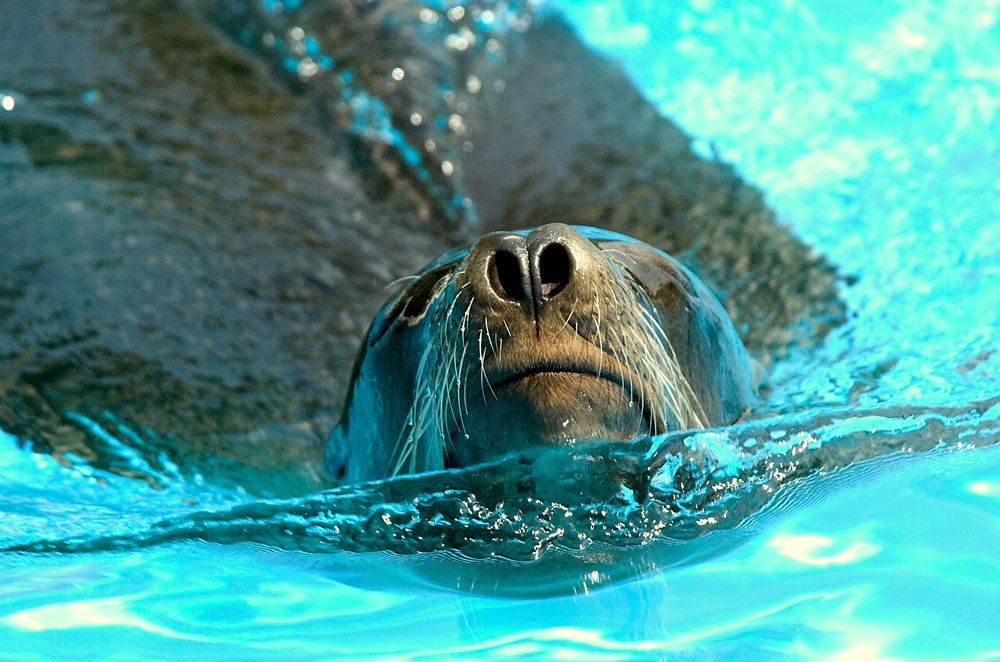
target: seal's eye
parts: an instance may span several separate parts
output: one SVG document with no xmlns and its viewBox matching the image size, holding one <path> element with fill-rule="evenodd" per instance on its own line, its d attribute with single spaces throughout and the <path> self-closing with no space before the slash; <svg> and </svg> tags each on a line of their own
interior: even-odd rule
<svg viewBox="0 0 1000 662">
<path fill-rule="evenodd" d="M 384 307 L 373 323 L 368 339 L 368 345 L 373 346 L 384 336 L 395 322 L 402 321 L 412 325 L 418 322 L 426 312 L 431 302 L 442 290 L 442 281 L 454 271 L 457 264 L 453 262 L 422 274 L 393 300 Z"/>
<path fill-rule="evenodd" d="M 416 322 L 425 314 L 430 303 L 440 290 L 439 285 L 443 279 L 454 271 L 454 264 L 422 274 L 404 293 L 405 304 L 400 315 L 400 319 L 405 319 L 411 324 Z"/>
</svg>

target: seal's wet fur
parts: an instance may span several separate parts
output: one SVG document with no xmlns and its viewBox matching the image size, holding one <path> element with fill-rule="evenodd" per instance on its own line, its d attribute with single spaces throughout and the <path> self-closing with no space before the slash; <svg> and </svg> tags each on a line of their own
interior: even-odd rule
<svg viewBox="0 0 1000 662">
<path fill-rule="evenodd" d="M 697 278 L 665 253 L 623 236 L 595 229 L 549 224 L 527 234 L 496 233 L 485 236 L 465 252 L 449 254 L 432 264 L 384 309 L 374 323 L 356 367 L 351 395 L 327 453 L 332 470 L 350 482 L 471 464 L 536 445 L 565 444 L 596 439 L 627 439 L 679 429 L 701 428 L 732 423 L 754 400 L 764 372 L 748 355 L 720 304 Z"/>
</svg>

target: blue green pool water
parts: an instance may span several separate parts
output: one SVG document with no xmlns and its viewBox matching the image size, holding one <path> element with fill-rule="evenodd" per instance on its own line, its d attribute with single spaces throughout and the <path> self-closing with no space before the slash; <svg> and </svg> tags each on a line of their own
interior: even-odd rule
<svg viewBox="0 0 1000 662">
<path fill-rule="evenodd" d="M 950 438 L 946 449 L 845 471 L 835 489 L 809 482 L 790 496 L 794 506 L 769 519 L 743 544 L 705 561 L 570 595 L 527 599 L 497 598 L 433 587 L 397 568 L 377 582 L 379 563 L 392 570 L 391 559 L 369 558 L 358 579 L 314 556 L 252 544 L 224 545 L 190 542 L 131 551 L 67 555 L 0 555 L 0 660 L 254 659 L 517 660 L 990 660 L 1000 656 L 1000 448 L 966 449 Z M 867 3 L 771 1 L 662 3 L 651 0 L 560 3 L 589 42 L 619 58 L 648 97 L 696 138 L 698 150 L 734 163 L 745 177 L 761 186 L 781 219 L 858 282 L 842 290 L 852 316 L 818 351 L 790 357 L 773 370 L 775 404 L 811 408 L 843 404 L 859 379 L 881 365 L 892 366 L 857 397 L 861 407 L 967 406 L 1000 394 L 1000 2 L 953 0 Z M 69 469 L 0 435 L 0 537 L 5 545 L 74 536 L 128 534 L 195 510 L 221 511 L 253 500 L 247 495 L 164 474 L 165 489 L 97 472 L 82 463 Z"/>
</svg>

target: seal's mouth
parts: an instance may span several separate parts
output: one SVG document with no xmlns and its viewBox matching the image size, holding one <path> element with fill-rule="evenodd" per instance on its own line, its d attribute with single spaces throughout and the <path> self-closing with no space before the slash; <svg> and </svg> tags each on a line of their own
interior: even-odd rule
<svg viewBox="0 0 1000 662">
<path fill-rule="evenodd" d="M 628 402 L 628 406 L 635 408 L 649 434 L 661 434 L 667 431 L 665 424 L 656 413 L 653 400 L 655 393 L 643 382 L 639 376 L 618 365 L 619 360 L 609 357 L 605 365 L 594 367 L 545 362 L 526 368 L 504 371 L 488 377 L 484 382 L 489 385 L 470 397 L 503 397 L 505 390 L 530 380 L 540 382 L 550 378 L 566 377 L 575 375 L 581 377 L 580 383 L 585 386 L 588 382 L 609 384 L 617 389 Z"/>
<path fill-rule="evenodd" d="M 554 365 L 542 363 L 493 375 L 482 373 L 482 386 L 475 380 L 475 387 L 469 389 L 460 408 L 461 413 L 448 435 L 450 457 L 455 466 L 465 466 L 514 452 L 545 446 L 560 446 L 592 441 L 627 441 L 664 430 L 654 414 L 656 402 L 645 402 L 634 377 L 630 386 L 627 376 L 614 372 L 570 365 Z"/>
</svg>

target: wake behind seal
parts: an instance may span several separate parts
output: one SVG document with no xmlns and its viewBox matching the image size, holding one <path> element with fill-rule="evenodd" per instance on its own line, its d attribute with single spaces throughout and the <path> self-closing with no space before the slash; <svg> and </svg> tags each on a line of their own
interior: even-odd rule
<svg viewBox="0 0 1000 662">
<path fill-rule="evenodd" d="M 706 285 L 672 257 L 648 245 L 611 231 L 552 223 L 527 232 L 486 234 L 467 250 L 451 251 L 429 265 L 376 316 L 357 359 L 343 416 L 327 444 L 327 463 L 332 474 L 349 483 L 474 464 L 541 445 L 564 445 L 600 439 L 622 441 L 675 430 L 730 425 L 755 403 L 767 373 L 747 352 L 727 314 Z"/>
</svg>

